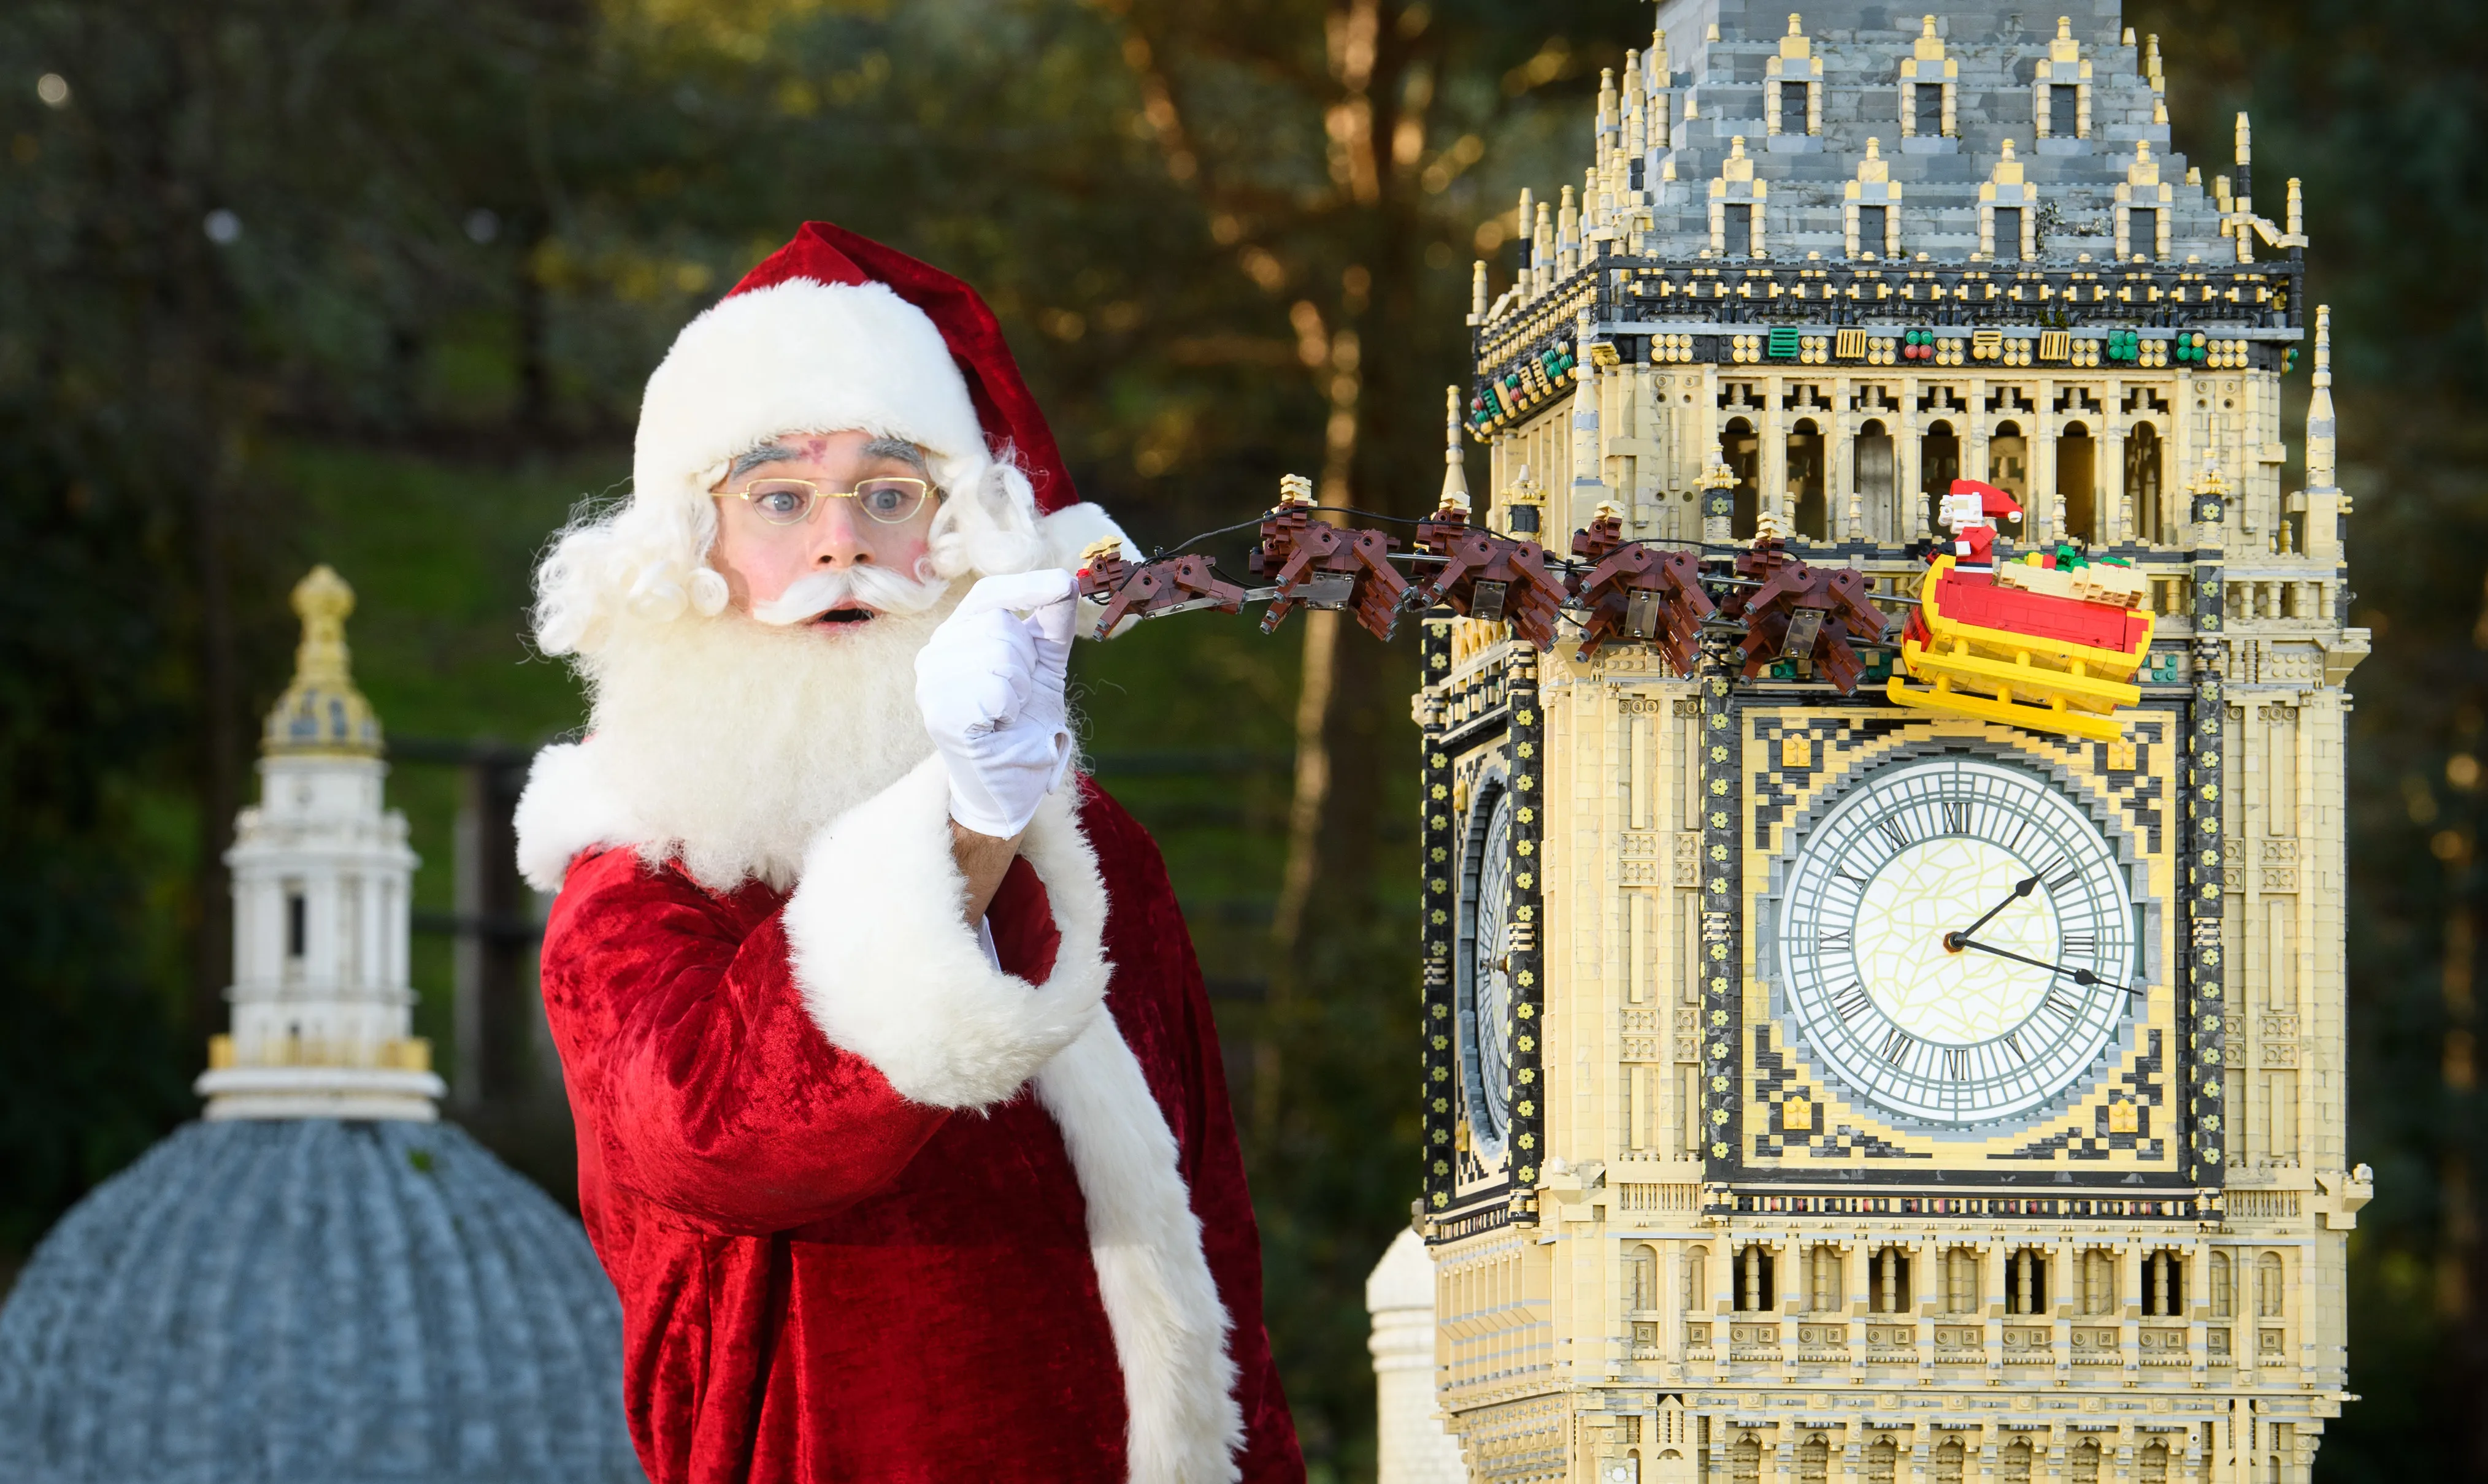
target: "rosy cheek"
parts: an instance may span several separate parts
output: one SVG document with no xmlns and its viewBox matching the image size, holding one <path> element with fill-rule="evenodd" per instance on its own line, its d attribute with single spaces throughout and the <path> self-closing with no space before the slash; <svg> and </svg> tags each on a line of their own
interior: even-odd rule
<svg viewBox="0 0 2488 1484">
<path fill-rule="evenodd" d="M 789 567 L 781 553 L 740 539 L 731 531 L 722 534 L 717 546 L 713 562 L 727 577 L 730 593 L 738 607 L 748 608 L 753 603 L 771 602 L 781 596 L 799 573 Z"/>
</svg>

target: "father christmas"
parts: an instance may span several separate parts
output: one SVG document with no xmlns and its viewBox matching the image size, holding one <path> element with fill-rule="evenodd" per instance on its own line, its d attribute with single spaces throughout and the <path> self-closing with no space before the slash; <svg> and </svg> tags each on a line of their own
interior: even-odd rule
<svg viewBox="0 0 2488 1484">
<path fill-rule="evenodd" d="M 1199 967 L 1153 842 L 1073 761 L 1063 692 L 1081 548 L 1120 532 L 1075 491 L 989 310 L 966 285 L 853 233 L 814 222 L 683 331 L 645 389 L 629 503 L 562 533 L 538 572 L 537 637 L 546 651 L 572 657 L 593 698 L 588 739 L 542 754 L 518 813 L 522 869 L 556 900 L 543 942 L 543 993 L 577 1123 L 581 1210 L 626 1312 L 626 1408 L 641 1460 L 656 1481 L 1299 1480 L 1304 1472 L 1263 1329 L 1257 1238 Z"/>
</svg>

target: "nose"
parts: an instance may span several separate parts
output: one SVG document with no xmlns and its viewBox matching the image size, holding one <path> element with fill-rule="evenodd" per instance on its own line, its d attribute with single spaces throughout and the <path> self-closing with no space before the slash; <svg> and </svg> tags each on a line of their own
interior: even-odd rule
<svg viewBox="0 0 2488 1484">
<path fill-rule="evenodd" d="M 824 498 L 813 521 L 811 565 L 834 570 L 874 563 L 871 533 L 865 528 L 868 524 L 852 498 Z"/>
</svg>

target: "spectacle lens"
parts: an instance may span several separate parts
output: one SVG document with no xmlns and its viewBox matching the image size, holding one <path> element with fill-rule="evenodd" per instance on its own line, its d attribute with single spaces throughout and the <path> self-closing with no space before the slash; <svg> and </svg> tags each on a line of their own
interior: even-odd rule
<svg viewBox="0 0 2488 1484">
<path fill-rule="evenodd" d="M 867 479 L 853 493 L 860 507 L 870 518 L 886 523 L 901 523 L 912 518 L 921 506 L 928 492 L 924 481 L 902 477 Z"/>
<path fill-rule="evenodd" d="M 751 509 L 765 520 L 774 525 L 790 525 L 800 523 L 807 518 L 816 500 L 815 490 L 809 483 L 799 481 L 759 481 L 750 486 L 743 494 Z"/>
</svg>

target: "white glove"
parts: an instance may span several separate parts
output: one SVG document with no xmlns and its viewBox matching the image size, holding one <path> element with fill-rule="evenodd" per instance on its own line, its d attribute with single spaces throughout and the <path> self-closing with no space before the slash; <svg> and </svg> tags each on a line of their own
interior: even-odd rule
<svg viewBox="0 0 2488 1484">
<path fill-rule="evenodd" d="M 1025 831 L 1042 800 L 1060 785 L 1072 754 L 1064 693 L 1078 593 L 1076 577 L 1061 570 L 983 577 L 933 634 L 916 658 L 918 705 L 948 775 L 951 819 L 972 831 L 1003 839 Z"/>
</svg>

